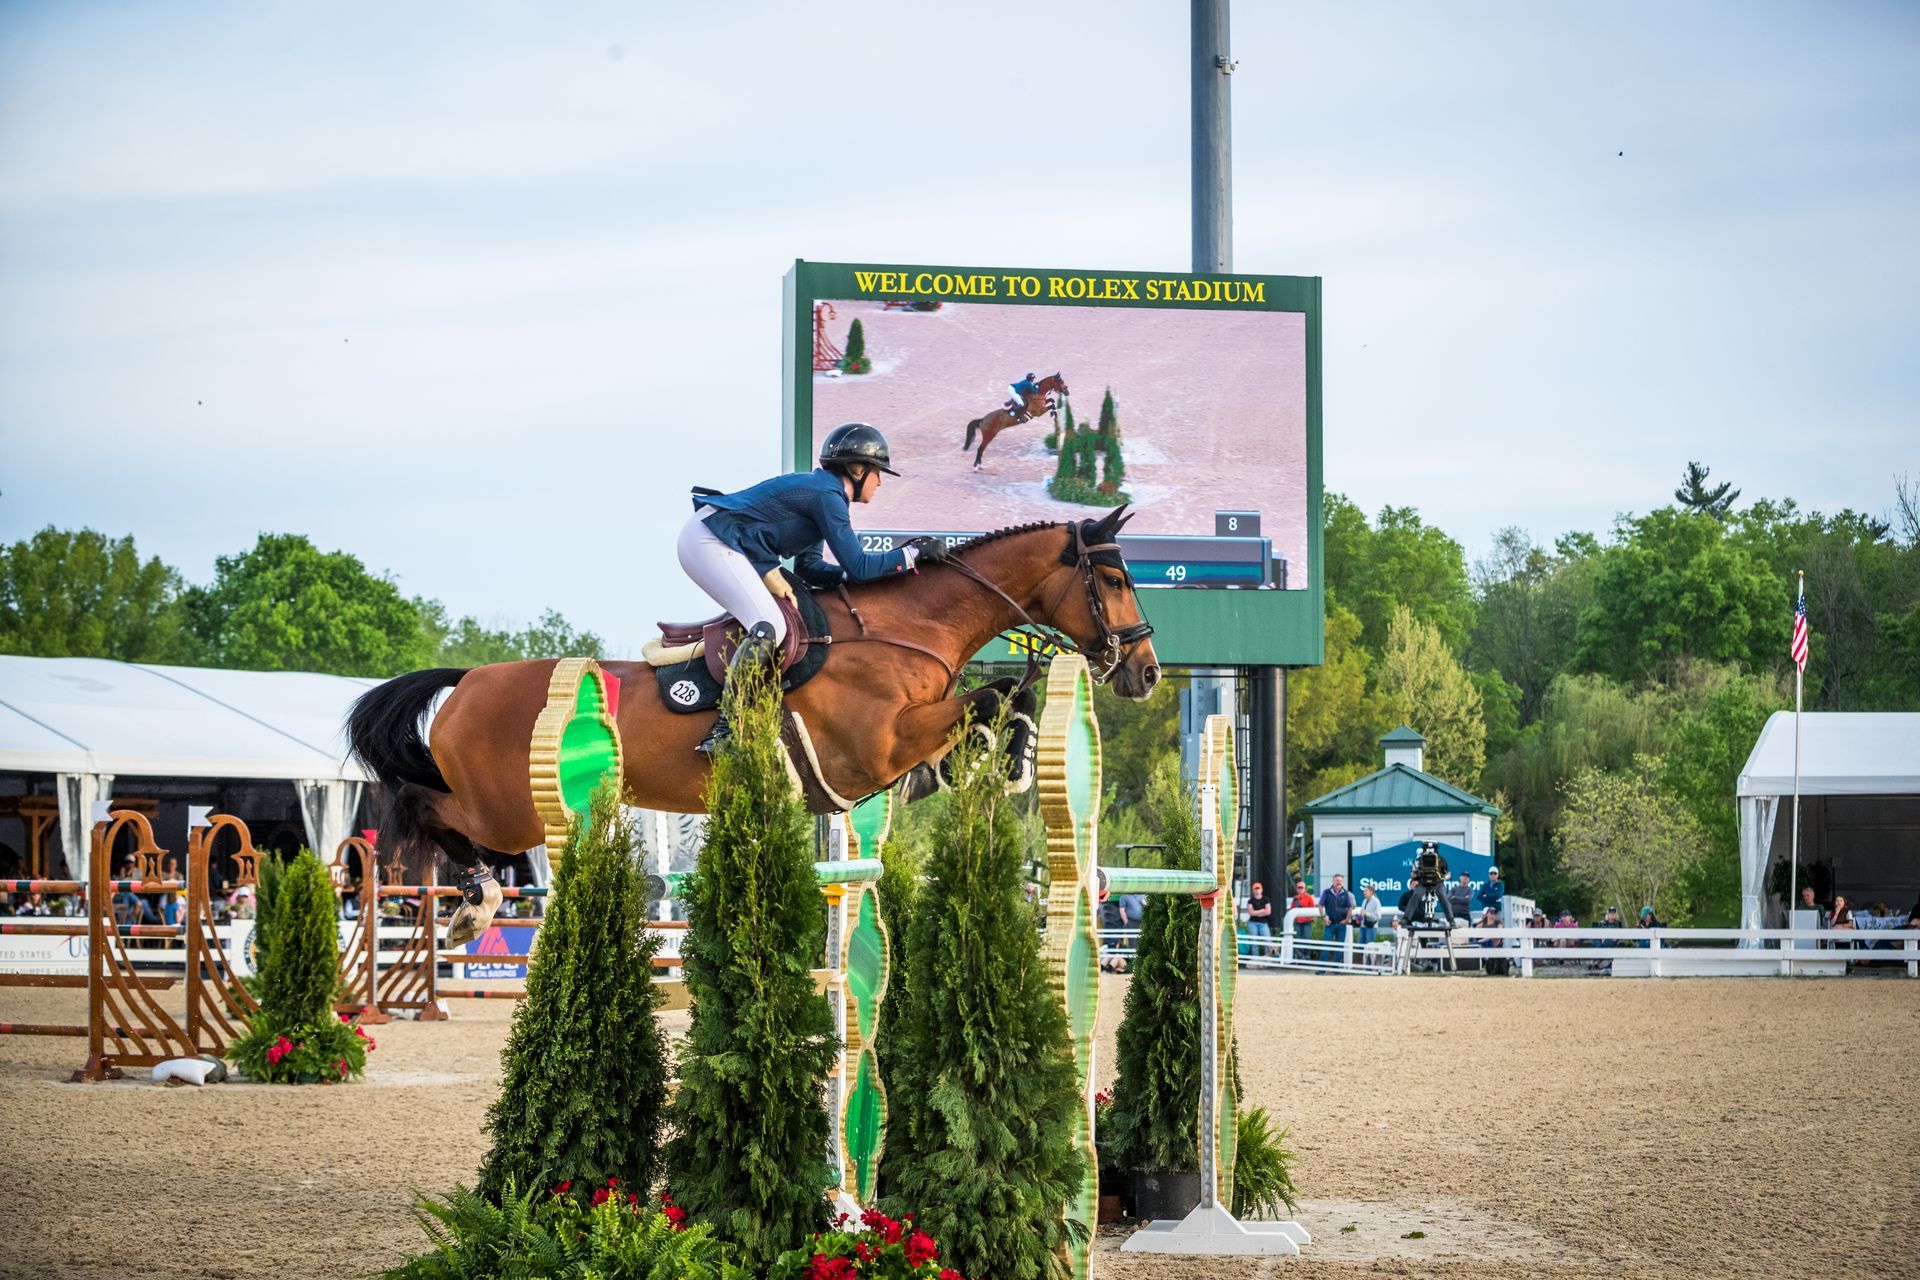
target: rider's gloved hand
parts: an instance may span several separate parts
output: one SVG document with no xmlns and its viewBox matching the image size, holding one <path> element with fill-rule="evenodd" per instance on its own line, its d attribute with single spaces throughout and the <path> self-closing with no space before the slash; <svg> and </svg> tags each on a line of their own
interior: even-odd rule
<svg viewBox="0 0 1920 1280">
<path fill-rule="evenodd" d="M 937 537 L 923 536 L 911 540 L 905 545 L 913 551 L 915 563 L 936 564 L 947 560 L 950 554 L 950 550 L 945 540 Z"/>
</svg>

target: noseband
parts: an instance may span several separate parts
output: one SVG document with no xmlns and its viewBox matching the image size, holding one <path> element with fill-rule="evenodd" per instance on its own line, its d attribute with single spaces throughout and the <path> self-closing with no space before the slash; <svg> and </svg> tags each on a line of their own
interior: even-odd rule
<svg viewBox="0 0 1920 1280">
<path fill-rule="evenodd" d="M 1154 627 L 1144 619 L 1118 628 L 1112 626 L 1095 582 L 1093 570 L 1096 556 L 1110 552 L 1125 568 L 1118 542 L 1086 543 L 1080 522 L 1069 522 L 1075 568 L 1086 593 L 1090 615 L 1097 629 L 1092 646 L 1082 646 L 1054 625 L 1037 621 L 1005 591 L 954 555 L 944 562 L 1005 600 L 1025 626 L 1039 633 L 1047 642 L 1064 651 L 1078 654 L 1088 659 L 1096 682 L 1104 683 L 1124 659 L 1126 649 L 1152 636 Z M 1072 585 L 1070 578 L 1045 614 L 1054 618 Z"/>
</svg>

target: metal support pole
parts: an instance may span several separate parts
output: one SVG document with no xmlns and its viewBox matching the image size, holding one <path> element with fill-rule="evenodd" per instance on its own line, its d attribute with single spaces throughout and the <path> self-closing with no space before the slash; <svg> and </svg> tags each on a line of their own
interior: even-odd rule
<svg viewBox="0 0 1920 1280">
<path fill-rule="evenodd" d="M 1192 97 L 1191 144 L 1193 270 L 1197 273 L 1224 273 L 1232 270 L 1231 131 L 1229 77 L 1232 71 L 1229 44 L 1229 0 L 1192 0 L 1190 53 Z"/>
</svg>

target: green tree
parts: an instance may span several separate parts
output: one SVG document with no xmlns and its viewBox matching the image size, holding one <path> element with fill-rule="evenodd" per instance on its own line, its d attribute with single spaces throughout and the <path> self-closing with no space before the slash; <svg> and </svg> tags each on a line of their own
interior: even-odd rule
<svg viewBox="0 0 1920 1280">
<path fill-rule="evenodd" d="M 1378 687 L 1390 718 L 1412 726 L 1426 737 L 1425 771 L 1472 792 L 1480 786 L 1485 765 L 1486 727 L 1480 691 L 1459 664 L 1434 625 L 1416 618 L 1404 605 L 1395 614 L 1382 655 Z"/>
<path fill-rule="evenodd" d="M 1323 553 L 1327 584 L 1362 621 L 1364 643 L 1375 652 L 1383 649 L 1395 609 L 1405 605 L 1417 619 L 1433 624 L 1451 649 L 1461 650 L 1472 620 L 1473 604 L 1462 548 L 1441 530 L 1424 524 L 1414 508 L 1385 506 L 1372 527 L 1357 506 L 1341 495 L 1328 493 L 1325 502 Z"/>
<path fill-rule="evenodd" d="M 1319 666 L 1302 668 L 1289 673 L 1286 703 L 1288 797 L 1296 807 L 1378 768 L 1378 739 L 1391 726 L 1385 698 L 1369 688 L 1369 656 L 1361 645 L 1361 620 L 1329 594 L 1325 618 L 1325 661 Z"/>
<path fill-rule="evenodd" d="M 1741 491 L 1733 488 L 1728 481 L 1711 487 L 1707 481 L 1711 469 L 1696 461 L 1689 461 L 1681 484 L 1674 492 L 1675 500 L 1692 512 L 1723 519 L 1730 514 L 1733 502 L 1738 499 Z"/>
<path fill-rule="evenodd" d="M 1524 531 L 1510 526 L 1497 532 L 1491 553 L 1476 563 L 1473 578 L 1477 606 L 1468 646 L 1469 665 L 1476 670 L 1495 669 L 1515 690 L 1515 709 L 1520 726 L 1539 718 L 1547 689 L 1554 677 L 1569 665 L 1579 621 L 1592 592 L 1592 561 L 1577 551 L 1555 554 L 1535 545 Z"/>
<path fill-rule="evenodd" d="M 1118 436 L 1108 438 L 1101 452 L 1102 474 L 1102 492 L 1117 493 L 1125 481 L 1125 467 Z"/>
<path fill-rule="evenodd" d="M 502 1084 L 487 1116 L 493 1146 L 482 1164 L 477 1190 L 499 1203 L 515 1188 L 544 1190 L 571 1180 L 583 1200 L 592 1185 L 615 1176 L 644 1196 L 660 1175 L 659 1146 L 667 1101 L 667 1050 L 656 1016 L 662 998 L 652 980 L 658 937 L 645 929 L 650 915 L 644 872 L 630 854 L 634 833 L 620 806 L 617 786 L 608 784 L 594 797 L 589 815 L 575 823 L 557 865 L 549 907 L 502 1058 Z"/>
<path fill-rule="evenodd" d="M 304 535 L 262 534 L 252 551 L 217 559 L 213 584 L 187 592 L 188 614 L 212 664 L 254 670 L 299 670 L 352 675 L 391 675 L 424 666 L 426 656 L 420 614 L 391 581 L 371 575 L 357 558 L 345 552 L 320 553 Z"/>
<path fill-rule="evenodd" d="M 1738 923 L 1740 884 L 1736 781 L 1768 716 L 1787 702 L 1776 677 L 1749 676 L 1729 668 L 1702 666 L 1689 673 L 1684 703 L 1662 722 L 1658 731 L 1661 784 L 1687 808 L 1703 835 L 1703 856 L 1688 869 L 1676 888 L 1695 922 L 1732 927 Z"/>
<path fill-rule="evenodd" d="M 1686 808 L 1659 783 L 1660 761 L 1640 754 L 1626 770 L 1583 769 L 1566 786 L 1566 810 L 1558 834 L 1559 853 L 1568 878 L 1587 889 L 1593 900 L 1619 906 L 1630 915 L 1640 904 L 1653 905 L 1664 918 L 1677 922 L 1687 919 L 1689 906 L 1676 898 L 1675 887 L 1703 854 L 1704 834 Z"/>
<path fill-rule="evenodd" d="M 838 1050 L 826 997 L 815 989 L 812 971 L 824 957 L 825 917 L 813 867 L 812 826 L 789 776 L 780 744 L 777 684 L 759 664 L 732 673 L 725 693 L 734 733 L 715 760 L 708 788 L 708 825 L 694 874 L 683 892 L 690 920 L 681 965 L 692 1004 L 692 1026 L 680 1055 L 679 1087 L 673 1102 L 674 1139 L 668 1157 L 673 1195 L 695 1221 L 711 1223 L 722 1237 L 739 1245 L 748 1264 L 760 1267 L 825 1225 L 828 1172 L 823 1084 Z"/>
<path fill-rule="evenodd" d="M 193 662 L 199 648 L 185 626 L 180 575 L 157 558 L 140 559 L 131 536 L 115 540 L 91 529 L 70 531 L 47 527 L 25 540 L 0 548 L 0 652 L 45 657 L 98 657 L 133 662 Z"/>
<path fill-rule="evenodd" d="M 1512 746 L 1487 764 L 1486 784 L 1508 799 L 1501 807 L 1513 820 L 1512 840 L 1518 863 L 1504 866 L 1516 888 L 1538 896 L 1552 896 L 1570 886 L 1558 878 L 1552 842 L 1564 802 L 1563 783 L 1583 769 L 1623 770 L 1638 753 L 1655 751 L 1670 699 L 1662 689 L 1632 690 L 1602 676 L 1561 676 L 1548 689 L 1540 719 L 1519 732 Z"/>
<path fill-rule="evenodd" d="M 844 354 L 839 367 L 844 373 L 855 374 L 864 374 L 870 371 L 871 363 L 866 354 L 865 348 L 864 325 L 858 317 L 851 321 Z"/>
<path fill-rule="evenodd" d="M 548 609 L 537 622 L 518 630 L 486 627 L 473 617 L 464 615 L 456 622 L 449 621 L 444 607 L 437 601 L 415 598 L 415 606 L 419 610 L 429 665 L 469 667 L 498 662 L 577 656 L 601 658 L 607 656 L 603 640 L 591 631 L 577 630 L 557 611 Z"/>
<path fill-rule="evenodd" d="M 1737 662 L 1752 669 L 1768 665 L 1769 656 L 1786 648 L 1781 639 L 1792 601 L 1782 613 L 1780 585 L 1752 553 L 1729 538 L 1721 520 L 1664 508 L 1617 523 L 1616 542 L 1599 556 L 1592 599 L 1579 621 L 1575 658 L 1577 668 L 1601 672 L 1629 682 L 1669 678 L 1678 663 L 1687 659 Z"/>
<path fill-rule="evenodd" d="M 1106 387 L 1104 396 L 1098 418 L 1098 434 L 1117 441 L 1121 435 L 1117 417 L 1117 410 L 1111 387 Z"/>
<path fill-rule="evenodd" d="M 1198 1168 L 1198 1097 L 1200 1089 L 1198 950 L 1201 911 L 1197 900 L 1185 895 L 1158 894 L 1148 897 L 1116 1045 L 1118 1073 L 1106 1126 L 1098 1136 L 1103 1165 L 1120 1168 L 1190 1170 Z M 1179 777 L 1176 757 L 1155 773 L 1149 801 L 1165 851 L 1163 866 L 1178 869 L 1200 868 L 1200 834 L 1195 797 Z"/>
<path fill-rule="evenodd" d="M 886 1082 L 890 1098 L 907 1112 L 907 1124 L 890 1131 L 888 1203 L 896 1211 L 917 1211 L 917 1222 L 940 1242 L 945 1263 L 966 1275 L 1022 1280 L 1068 1276 L 1065 1208 L 1085 1169 L 1072 1138 L 1073 1117 L 1083 1104 L 1061 1005 L 1050 990 L 1023 884 L 1023 853 L 1017 803 L 969 735 L 953 753 L 955 783 L 939 821 L 912 925 L 896 1078 Z"/>
</svg>

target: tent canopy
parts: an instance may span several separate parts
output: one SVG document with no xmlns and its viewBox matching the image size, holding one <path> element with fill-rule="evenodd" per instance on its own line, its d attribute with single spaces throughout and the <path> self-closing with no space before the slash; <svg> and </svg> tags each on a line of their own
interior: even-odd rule
<svg viewBox="0 0 1920 1280">
<path fill-rule="evenodd" d="M 1829 713 L 1803 713 L 1800 737 L 1800 794 L 1805 795 L 1920 795 L 1920 713 Z M 1786 710 L 1771 714 L 1737 781 L 1737 797 L 1789 796 L 1794 792 L 1794 714 Z"/>
<path fill-rule="evenodd" d="M 0 655 L 0 770 L 62 774 L 365 781 L 368 774 L 348 756 L 343 729 L 349 705 L 378 680 L 293 672 L 246 672 L 125 663 L 88 658 L 40 658 Z"/>
</svg>

